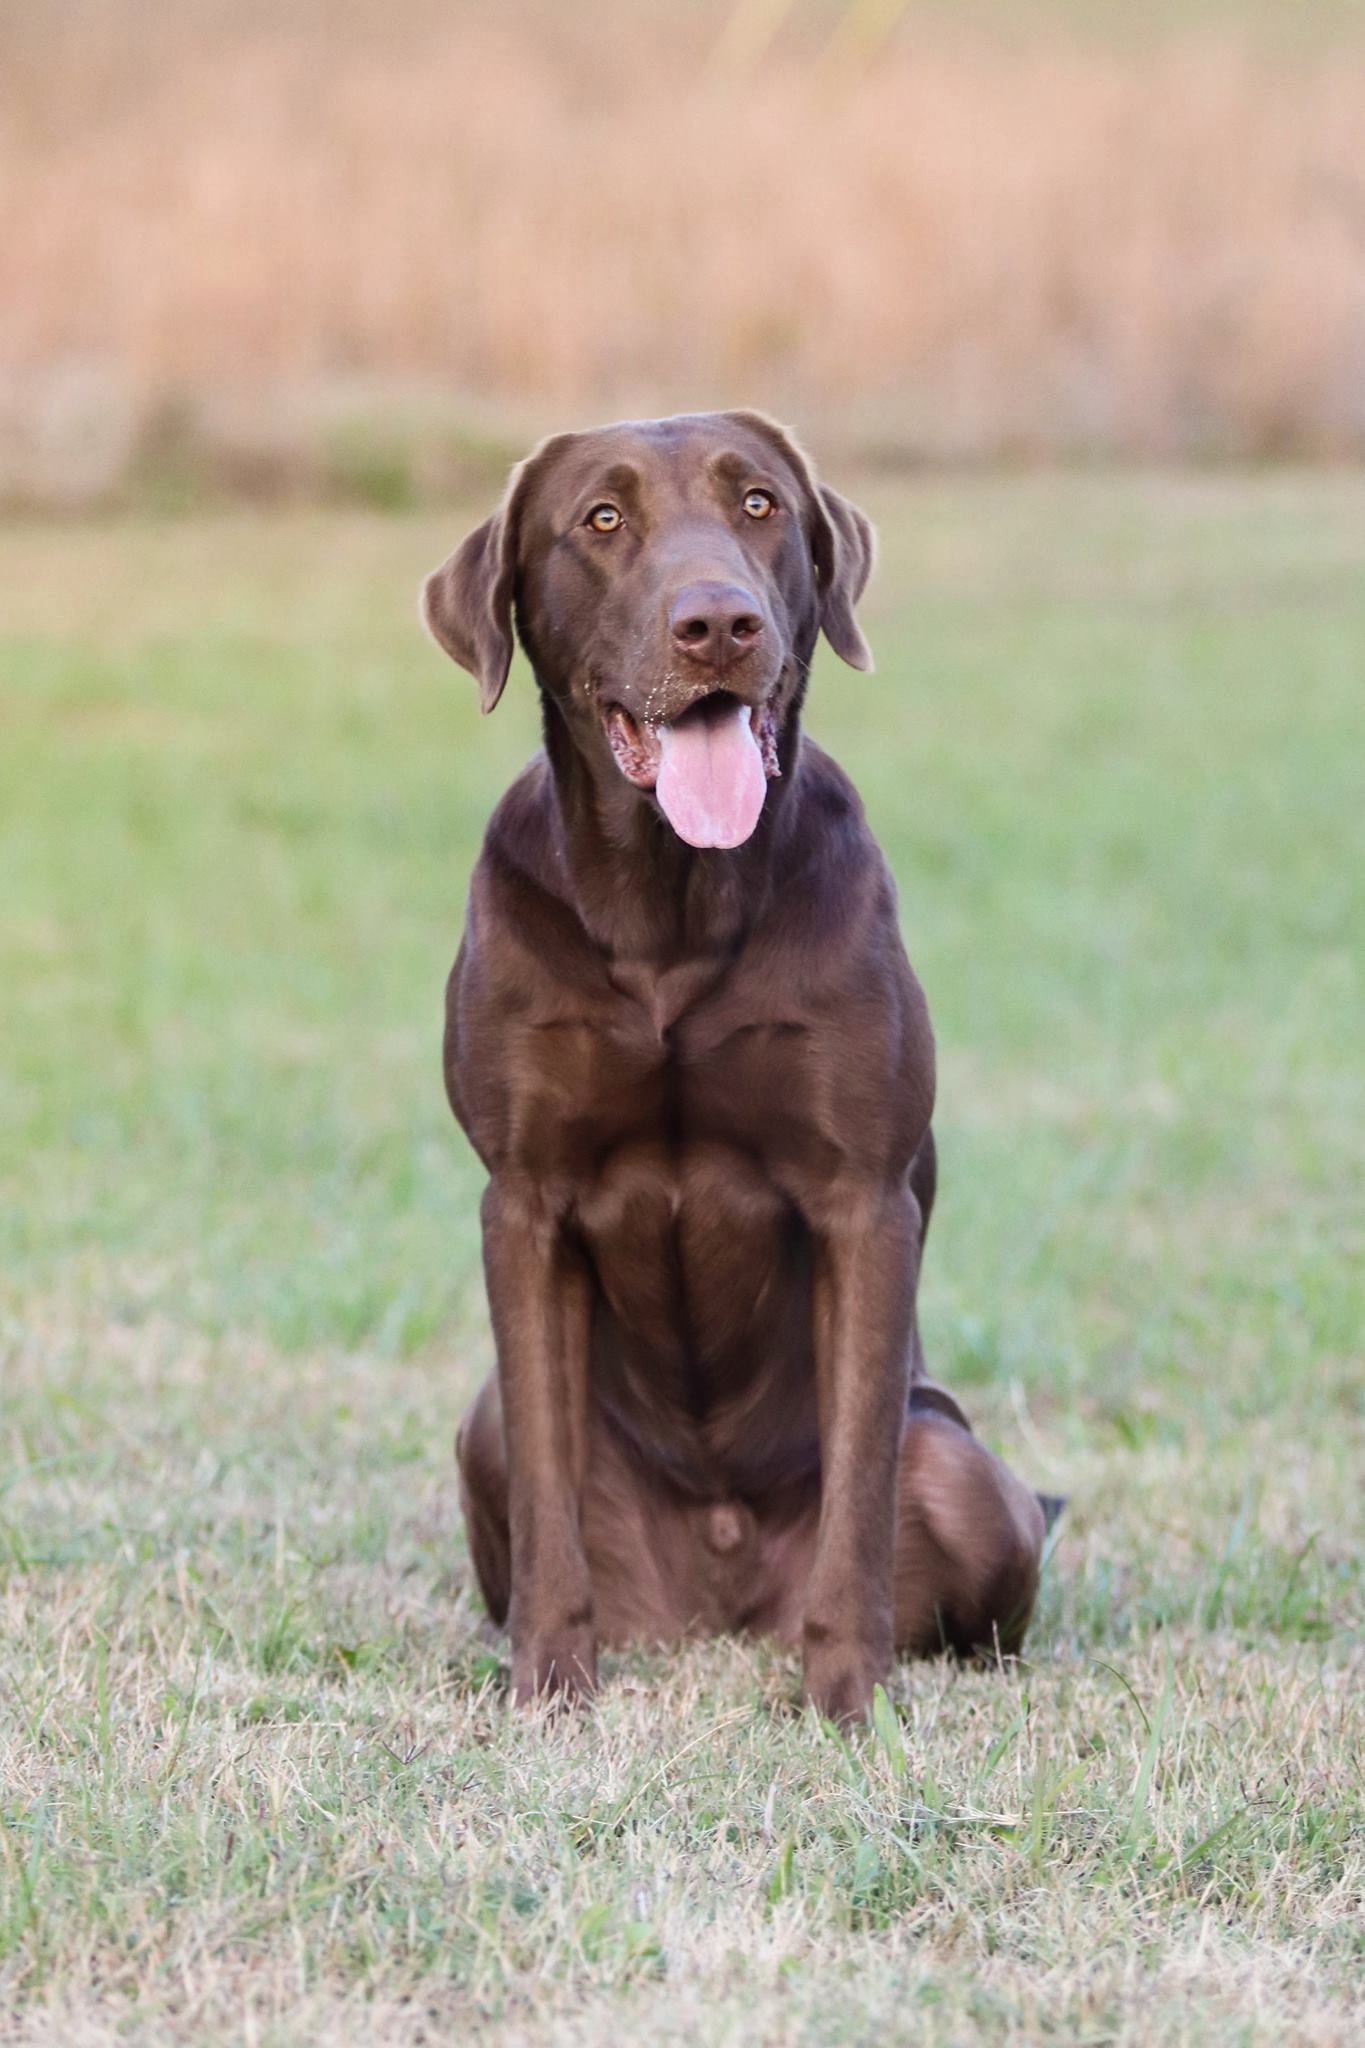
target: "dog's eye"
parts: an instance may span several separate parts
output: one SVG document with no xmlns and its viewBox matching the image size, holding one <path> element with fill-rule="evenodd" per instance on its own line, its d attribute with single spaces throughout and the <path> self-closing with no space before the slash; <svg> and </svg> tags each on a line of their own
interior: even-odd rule
<svg viewBox="0 0 1365 2048">
<path fill-rule="evenodd" d="M 776 508 L 776 502 L 770 493 L 762 489 L 754 489 L 747 492 L 743 500 L 743 508 L 749 516 L 755 519 L 764 519 L 770 516 Z"/>
<path fill-rule="evenodd" d="M 602 503 L 595 506 L 588 515 L 586 522 L 590 528 L 599 533 L 610 533 L 619 528 L 623 522 L 622 515 L 617 507 L 607 503 Z"/>
</svg>

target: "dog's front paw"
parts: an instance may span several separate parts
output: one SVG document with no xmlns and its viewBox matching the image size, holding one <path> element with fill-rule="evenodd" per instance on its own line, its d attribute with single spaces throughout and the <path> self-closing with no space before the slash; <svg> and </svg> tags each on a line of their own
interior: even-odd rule
<svg viewBox="0 0 1365 2048">
<path fill-rule="evenodd" d="M 871 1711 L 874 1687 L 887 1679 L 892 1659 L 889 1645 L 884 1651 L 861 1642 L 835 1638 L 808 1627 L 806 1635 L 802 1695 L 803 1703 L 814 1707 L 822 1716 L 840 1726 L 848 1726 L 868 1717 Z"/>
</svg>

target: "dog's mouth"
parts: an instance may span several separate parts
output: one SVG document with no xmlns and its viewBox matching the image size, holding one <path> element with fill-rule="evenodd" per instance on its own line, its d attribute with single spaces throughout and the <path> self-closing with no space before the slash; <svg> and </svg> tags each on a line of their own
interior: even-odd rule
<svg viewBox="0 0 1365 2048">
<path fill-rule="evenodd" d="M 689 844 L 701 848 L 732 849 L 750 838 L 762 810 L 768 780 L 779 775 L 776 714 L 771 695 L 759 708 L 747 705 L 728 691 L 720 690 L 708 694 L 671 721 L 639 721 L 618 702 L 606 706 L 604 728 L 619 770 L 635 786 L 652 794 L 675 831 Z"/>
</svg>

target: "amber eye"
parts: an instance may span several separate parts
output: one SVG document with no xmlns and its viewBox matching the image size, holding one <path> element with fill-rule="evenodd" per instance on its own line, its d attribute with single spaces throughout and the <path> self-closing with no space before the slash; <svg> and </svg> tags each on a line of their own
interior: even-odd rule
<svg viewBox="0 0 1365 2048">
<path fill-rule="evenodd" d="M 597 533 L 610 533 L 619 528 L 623 522 L 622 515 L 617 507 L 608 503 L 597 504 L 590 512 L 586 522 Z"/>
<path fill-rule="evenodd" d="M 776 508 L 775 500 L 770 493 L 762 489 L 754 489 L 747 492 L 743 500 L 743 508 L 749 516 L 755 519 L 764 519 L 770 516 Z"/>
</svg>

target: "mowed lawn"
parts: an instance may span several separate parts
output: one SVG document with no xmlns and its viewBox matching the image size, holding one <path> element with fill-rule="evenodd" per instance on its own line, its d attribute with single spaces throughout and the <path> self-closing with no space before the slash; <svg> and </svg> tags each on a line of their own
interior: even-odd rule
<svg viewBox="0 0 1365 2048">
<path fill-rule="evenodd" d="M 904 925 L 939 1031 L 942 1182 L 923 1289 L 930 1363 L 1035 1485 L 1069 1495 L 1025 1660 L 1004 1671 L 902 1667 L 877 1730 L 847 1741 L 797 1712 L 794 1661 L 736 1642 L 609 1659 L 599 1706 L 558 1720 L 508 1713 L 504 1645 L 483 1622 L 458 1524 L 450 1439 L 490 1353 L 477 1263 L 478 1174 L 446 1112 L 439 1075 L 441 993 L 482 820 L 536 738 L 531 686 L 520 671 L 494 719 L 417 630 L 416 583 L 472 519 L 315 514 L 4 531 L 0 547 L 0 2041 L 322 2043 L 1347 2042 L 1365 2033 L 1365 1687 L 1361 1578 L 1365 1412 L 1365 477 L 943 480 L 867 489 L 884 550 L 866 617 L 880 672 L 863 679 L 822 656 L 810 724 L 855 773 L 899 878 Z"/>
</svg>

